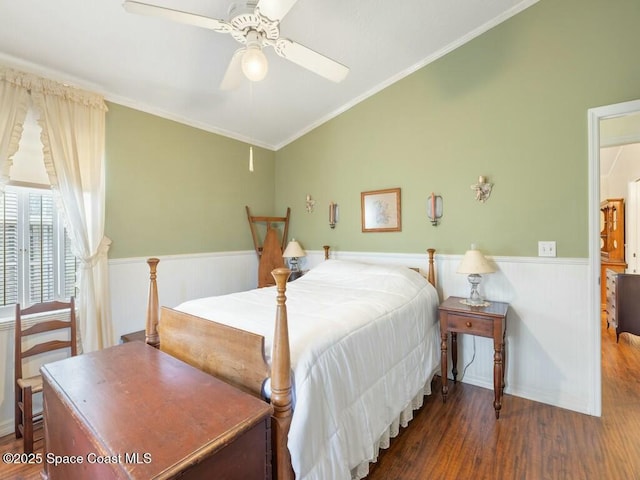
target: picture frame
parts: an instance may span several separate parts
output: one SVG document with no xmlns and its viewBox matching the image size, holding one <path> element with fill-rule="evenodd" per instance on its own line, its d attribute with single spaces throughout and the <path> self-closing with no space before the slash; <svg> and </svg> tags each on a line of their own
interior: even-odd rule
<svg viewBox="0 0 640 480">
<path fill-rule="evenodd" d="M 361 192 L 361 216 L 362 232 L 396 232 L 401 231 L 401 188 L 391 188 L 389 189 Z"/>
</svg>

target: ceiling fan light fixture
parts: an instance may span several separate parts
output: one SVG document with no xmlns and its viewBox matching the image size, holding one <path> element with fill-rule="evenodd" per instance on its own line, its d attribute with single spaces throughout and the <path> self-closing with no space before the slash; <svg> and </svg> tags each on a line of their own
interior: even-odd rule
<svg viewBox="0 0 640 480">
<path fill-rule="evenodd" d="M 241 64 L 244 75 L 251 81 L 256 82 L 263 80 L 268 72 L 268 62 L 260 46 L 247 46 L 245 53 L 243 55 Z"/>
<path fill-rule="evenodd" d="M 329 80 L 337 83 L 343 80 L 349 72 L 349 68 L 330 58 L 298 43 L 280 36 L 279 24 L 298 0 L 236 0 L 240 3 L 230 6 L 228 20 L 218 19 L 150 4 L 137 0 L 124 0 L 123 6 L 128 12 L 159 17 L 212 30 L 217 32 L 230 34 L 235 40 L 245 46 L 234 54 L 221 84 L 221 89 L 230 89 L 240 82 L 240 71 L 253 83 L 264 79 L 268 71 L 268 63 L 263 51 L 263 47 L 272 47 L 277 55 Z"/>
</svg>

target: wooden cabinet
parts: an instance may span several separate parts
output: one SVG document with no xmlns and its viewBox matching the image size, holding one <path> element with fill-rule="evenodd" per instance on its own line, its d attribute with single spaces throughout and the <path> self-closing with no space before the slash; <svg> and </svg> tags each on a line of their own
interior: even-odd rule
<svg viewBox="0 0 640 480">
<path fill-rule="evenodd" d="M 617 199 L 608 199 L 602 202 L 600 207 L 601 215 L 601 230 L 600 234 L 601 250 L 601 299 L 602 309 L 605 310 L 607 302 L 606 281 L 607 270 L 611 270 L 619 273 L 624 273 L 626 269 L 625 254 L 625 210 L 624 199 L 619 198 Z"/>
<path fill-rule="evenodd" d="M 216 479 L 237 480 L 271 478 L 270 422 L 272 409 L 270 405 L 141 342 L 133 341 L 97 352 L 93 352 L 42 366 L 44 384 L 45 466 L 44 477 L 50 480 L 90 478 L 95 479 Z"/>
<path fill-rule="evenodd" d="M 607 260 L 616 261 L 624 261 L 625 254 L 624 247 L 624 234 L 625 224 L 624 199 L 608 199 L 601 203 L 601 256 Z"/>
</svg>

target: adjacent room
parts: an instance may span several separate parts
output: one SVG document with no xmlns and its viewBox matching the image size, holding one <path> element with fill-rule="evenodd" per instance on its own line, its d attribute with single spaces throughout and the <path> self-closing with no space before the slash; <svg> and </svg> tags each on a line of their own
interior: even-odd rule
<svg viewBox="0 0 640 480">
<path fill-rule="evenodd" d="M 640 478 L 640 386 L 635 373 L 640 365 L 640 278 L 637 258 L 640 247 L 640 65 L 638 61 L 640 3 L 636 0 L 355 1 L 269 0 L 33 1 L 0 3 L 0 207 L 0 441 L 2 478 L 190 478 L 261 478 L 313 480 L 467 478 Z"/>
</svg>

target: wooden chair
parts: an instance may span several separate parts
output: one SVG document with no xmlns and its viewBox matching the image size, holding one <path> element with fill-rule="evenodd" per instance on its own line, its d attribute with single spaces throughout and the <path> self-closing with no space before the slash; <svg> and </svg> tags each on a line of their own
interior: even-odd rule
<svg viewBox="0 0 640 480">
<path fill-rule="evenodd" d="M 23 362 L 26 358 L 61 349 L 69 349 L 71 357 L 77 355 L 77 344 L 75 309 L 74 297 L 71 297 L 69 302 L 54 301 L 36 304 L 30 307 L 21 309 L 20 304 L 16 304 L 15 325 L 15 384 L 15 432 L 16 438 L 23 438 L 24 448 L 24 453 L 33 453 L 35 440 L 34 430 L 42 425 L 43 414 L 40 410 L 34 414 L 33 409 L 33 395 L 42 391 L 42 378 L 40 374 L 27 377 L 23 377 Z M 69 329 L 68 339 L 62 340 L 50 340 L 35 344 L 24 350 L 23 340 L 28 337 L 62 329 Z M 36 323 L 27 328 L 22 328 L 24 317 L 41 314 L 44 320 Z M 33 337 L 29 340 L 33 341 L 38 337 Z M 42 358 L 41 363 L 45 363 Z"/>
</svg>

